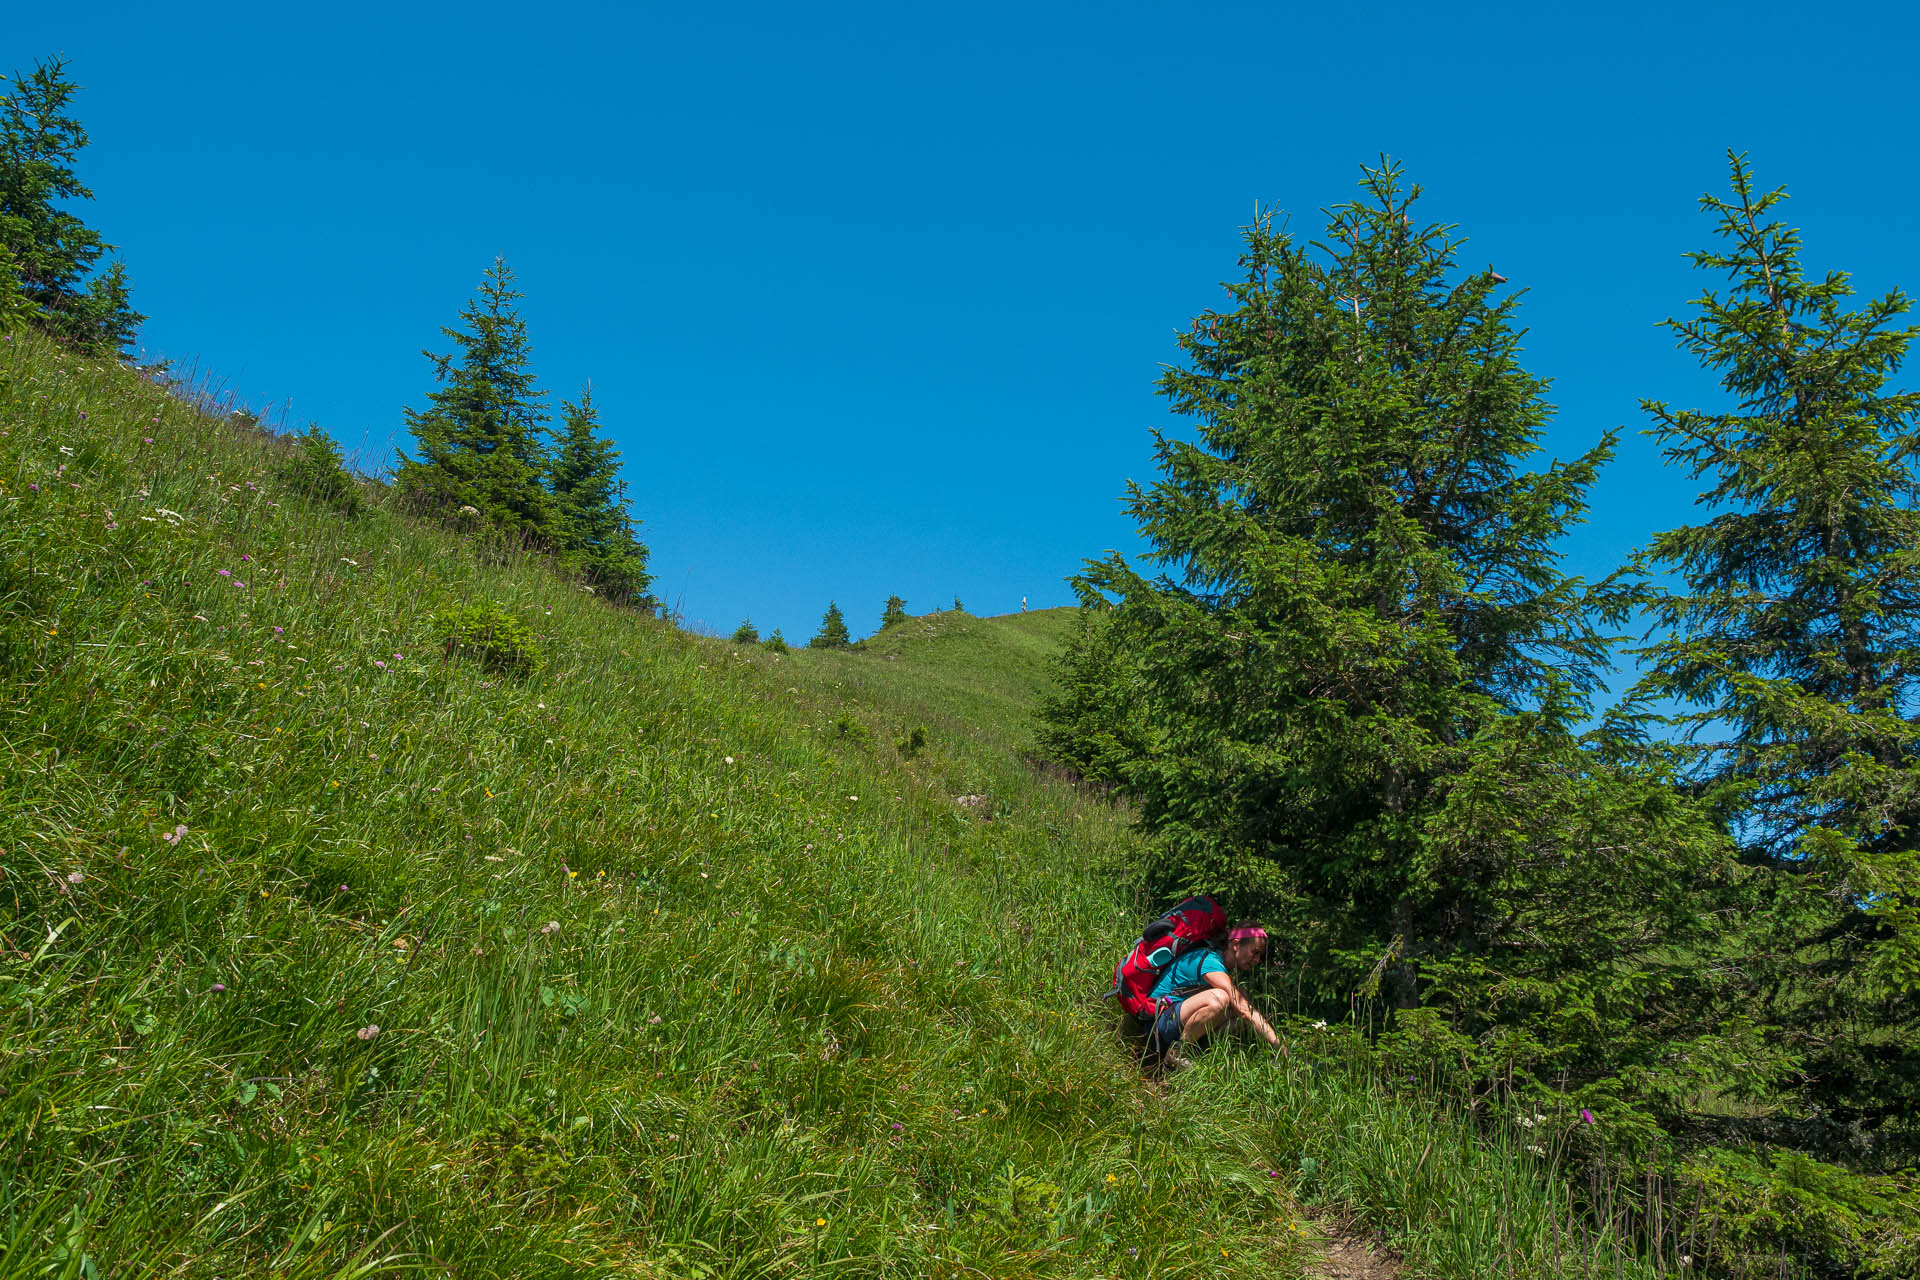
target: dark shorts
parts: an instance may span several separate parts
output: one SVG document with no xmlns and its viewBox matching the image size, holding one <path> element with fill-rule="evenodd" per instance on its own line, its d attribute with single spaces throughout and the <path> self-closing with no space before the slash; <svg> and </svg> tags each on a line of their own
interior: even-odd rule
<svg viewBox="0 0 1920 1280">
<path fill-rule="evenodd" d="M 1180 1002 L 1176 1001 L 1160 1011 L 1149 1030 L 1148 1041 L 1150 1052 L 1157 1054 L 1162 1053 L 1181 1040 Z"/>
</svg>

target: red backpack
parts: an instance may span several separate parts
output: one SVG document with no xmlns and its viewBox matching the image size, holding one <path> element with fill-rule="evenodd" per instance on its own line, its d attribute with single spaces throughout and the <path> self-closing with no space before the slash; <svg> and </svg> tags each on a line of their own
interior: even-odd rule
<svg viewBox="0 0 1920 1280">
<path fill-rule="evenodd" d="M 1127 956 L 1116 966 L 1113 989 L 1107 994 L 1118 999 L 1123 1009 L 1141 1021 L 1150 1023 L 1159 1010 L 1151 991 L 1167 967 L 1181 955 L 1220 936 L 1228 928 L 1227 914 L 1210 895 L 1198 895 L 1184 900 L 1160 918 L 1150 923 Z"/>
</svg>

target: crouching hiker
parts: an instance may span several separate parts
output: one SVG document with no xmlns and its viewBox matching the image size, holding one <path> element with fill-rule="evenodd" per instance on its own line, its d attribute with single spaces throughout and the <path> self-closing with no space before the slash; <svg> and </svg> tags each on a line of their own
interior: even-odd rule
<svg viewBox="0 0 1920 1280">
<path fill-rule="evenodd" d="M 1235 1018 L 1249 1022 L 1270 1044 L 1281 1045 L 1277 1035 L 1234 985 L 1228 970 L 1249 968 L 1265 959 L 1268 935 L 1258 924 L 1229 930 L 1227 915 L 1215 898 L 1202 894 L 1187 899 L 1147 925 L 1129 953 L 1117 964 L 1110 996 L 1118 1000 L 1135 1035 L 1142 1037 L 1143 1065 L 1159 1065 L 1170 1048 L 1183 1040 L 1194 1044 Z"/>
<path fill-rule="evenodd" d="M 1247 971 L 1265 962 L 1269 943 L 1266 930 L 1258 924 L 1244 924 L 1230 930 L 1224 940 L 1218 940 L 1184 951 L 1166 967 L 1152 991 L 1157 1011 L 1148 1033 L 1147 1055 L 1169 1065 L 1185 1065 L 1175 1047 L 1183 1043 L 1197 1046 L 1217 1031 L 1236 1021 L 1244 1022 L 1269 1045 L 1282 1048 L 1281 1039 L 1233 981 L 1231 973 Z"/>
</svg>

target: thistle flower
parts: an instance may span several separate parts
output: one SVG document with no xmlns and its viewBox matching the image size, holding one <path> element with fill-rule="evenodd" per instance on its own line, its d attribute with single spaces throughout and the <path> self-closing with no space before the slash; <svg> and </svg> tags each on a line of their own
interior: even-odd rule
<svg viewBox="0 0 1920 1280">
<path fill-rule="evenodd" d="M 1591 1125 L 1596 1123 L 1596 1118 L 1593 1112 L 1586 1108 L 1581 1108 L 1580 1115 L 1583 1123 Z"/>
<path fill-rule="evenodd" d="M 210 992 L 215 993 L 221 993 L 227 991 L 225 984 L 216 982 L 210 986 Z"/>
</svg>

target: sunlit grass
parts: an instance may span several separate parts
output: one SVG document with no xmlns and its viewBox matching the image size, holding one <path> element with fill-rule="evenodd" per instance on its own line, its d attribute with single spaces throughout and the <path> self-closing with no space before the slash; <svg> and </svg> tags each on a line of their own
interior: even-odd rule
<svg viewBox="0 0 1920 1280">
<path fill-rule="evenodd" d="M 1340 1070 L 1223 1052 L 1171 1088 L 1142 1083 L 1096 995 L 1137 920 L 1126 815 L 1022 763 L 1026 716 L 1064 617 L 918 619 L 857 653 L 771 655 L 610 610 L 532 561 L 491 555 L 375 507 L 355 522 L 309 506 L 276 482 L 276 442 L 200 413 L 136 374 L 15 336 L 0 349 L 0 970 L 0 1272 L 11 1276 L 342 1275 L 420 1268 L 461 1275 L 1299 1276 L 1315 1253 L 1295 1193 L 1362 1208 L 1434 1275 L 1473 1276 L 1497 1247 L 1525 1274 L 1569 1274 L 1487 1230 L 1462 1179 L 1526 1196 L 1539 1171 L 1487 1157 L 1423 1106 L 1394 1122 L 1452 1137 L 1446 1182 L 1393 1201 L 1399 1142 L 1383 1101 Z M 513 612 L 539 637 L 539 672 L 515 679 L 445 654 L 440 616 L 482 602 Z M 892 745 L 918 724 L 928 745 L 908 760 Z"/>
</svg>

